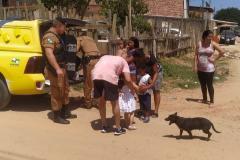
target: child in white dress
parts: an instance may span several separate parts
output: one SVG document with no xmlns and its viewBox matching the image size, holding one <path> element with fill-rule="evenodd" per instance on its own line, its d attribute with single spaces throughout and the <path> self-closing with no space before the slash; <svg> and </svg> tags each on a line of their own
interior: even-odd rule
<svg viewBox="0 0 240 160">
<path fill-rule="evenodd" d="M 136 130 L 136 128 L 133 124 L 134 120 L 134 113 L 136 109 L 136 101 L 134 95 L 135 94 L 134 90 L 129 88 L 127 85 L 123 85 L 123 87 L 121 89 L 119 97 L 119 101 L 120 111 L 125 114 L 124 115 L 126 126 L 129 130 Z M 134 64 L 129 64 L 130 70 L 132 76 L 136 75 L 136 68 Z"/>
</svg>

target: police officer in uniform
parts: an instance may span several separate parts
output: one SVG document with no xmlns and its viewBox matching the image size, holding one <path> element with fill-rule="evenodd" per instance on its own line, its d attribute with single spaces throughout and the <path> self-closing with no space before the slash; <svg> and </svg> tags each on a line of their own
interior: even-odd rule
<svg viewBox="0 0 240 160">
<path fill-rule="evenodd" d="M 54 114 L 53 121 L 56 123 L 65 124 L 69 124 L 70 122 L 66 119 L 71 118 L 76 118 L 76 115 L 72 115 L 68 109 L 69 99 L 68 95 L 69 93 L 69 88 L 68 79 L 66 71 L 65 52 L 65 47 L 64 43 L 60 37 L 63 33 L 64 35 L 66 26 L 65 25 L 65 21 L 61 18 L 55 18 L 57 19 L 53 20 L 52 26 L 44 35 L 42 39 L 42 45 L 44 54 L 46 61 L 45 73 L 48 80 L 49 78 L 51 85 L 50 84 L 51 93 L 51 104 L 52 110 Z"/>
<path fill-rule="evenodd" d="M 77 40 L 78 51 L 80 51 L 83 55 L 82 54 L 83 60 L 83 65 L 84 83 L 84 91 L 85 103 L 85 107 L 89 109 L 93 106 L 96 105 L 96 100 L 95 102 L 93 98 L 92 100 L 92 96 L 93 82 L 91 77 L 91 73 L 95 65 L 98 61 L 101 56 L 101 54 L 97 47 L 97 46 L 94 40 L 90 37 L 84 35 L 77 38 Z"/>
</svg>

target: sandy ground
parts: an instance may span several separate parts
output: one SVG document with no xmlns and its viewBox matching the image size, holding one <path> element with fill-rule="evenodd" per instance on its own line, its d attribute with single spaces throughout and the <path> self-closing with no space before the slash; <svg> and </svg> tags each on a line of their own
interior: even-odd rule
<svg viewBox="0 0 240 160">
<path fill-rule="evenodd" d="M 196 99 L 201 97 L 199 89 L 193 90 L 175 90 L 170 93 L 163 94 L 159 119 L 152 119 L 149 124 L 144 124 L 136 119 L 136 125 L 139 129 L 135 131 L 128 131 L 127 134 L 117 137 L 113 136 L 113 133 L 103 134 L 99 132 L 100 126 L 99 121 L 99 117 L 97 109 L 88 110 L 81 108 L 81 104 L 76 101 L 72 104 L 73 112 L 77 114 L 79 118 L 71 121 L 71 124 L 66 126 L 55 124 L 48 119 L 49 111 L 48 97 L 14 97 L 9 110 L 0 112 L 0 160 L 80 160 L 84 159 L 89 160 L 141 160 L 145 159 L 152 160 L 240 160 L 240 154 L 239 150 L 240 140 L 240 64 L 240 60 L 231 60 L 231 74 L 227 81 L 216 85 L 216 107 L 211 109 L 207 106 L 193 101 L 186 101 L 186 98 Z M 195 139 L 188 139 L 186 132 L 184 138 L 177 141 L 176 136 L 180 133 L 175 125 L 170 126 L 163 119 L 176 111 L 183 116 L 190 117 L 201 116 L 210 119 L 215 125 L 216 129 L 221 131 L 221 134 L 213 134 L 211 141 L 205 141 L 203 138 L 207 136 L 199 131 L 194 131 Z M 240 52 L 240 44 L 235 46 L 225 47 L 232 53 L 236 53 Z M 108 117 L 112 117 L 110 107 L 108 109 L 109 113 Z"/>
</svg>

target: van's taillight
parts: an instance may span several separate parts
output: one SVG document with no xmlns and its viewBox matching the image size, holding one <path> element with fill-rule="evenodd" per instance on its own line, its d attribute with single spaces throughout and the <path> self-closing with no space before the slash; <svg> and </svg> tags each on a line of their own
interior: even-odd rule
<svg viewBox="0 0 240 160">
<path fill-rule="evenodd" d="M 25 71 L 24 73 L 27 74 L 36 74 L 43 73 L 44 64 L 43 63 L 43 57 L 41 56 L 33 56 L 35 57 L 30 57 L 28 61 L 26 66 Z"/>
</svg>

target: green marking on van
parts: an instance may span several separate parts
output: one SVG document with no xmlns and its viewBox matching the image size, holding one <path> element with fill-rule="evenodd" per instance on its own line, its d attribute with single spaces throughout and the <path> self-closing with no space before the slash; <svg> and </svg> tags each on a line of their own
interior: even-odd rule
<svg viewBox="0 0 240 160">
<path fill-rule="evenodd" d="M 20 63 L 20 59 L 18 58 L 13 58 L 11 61 L 10 65 L 13 66 L 18 66 Z"/>
</svg>

